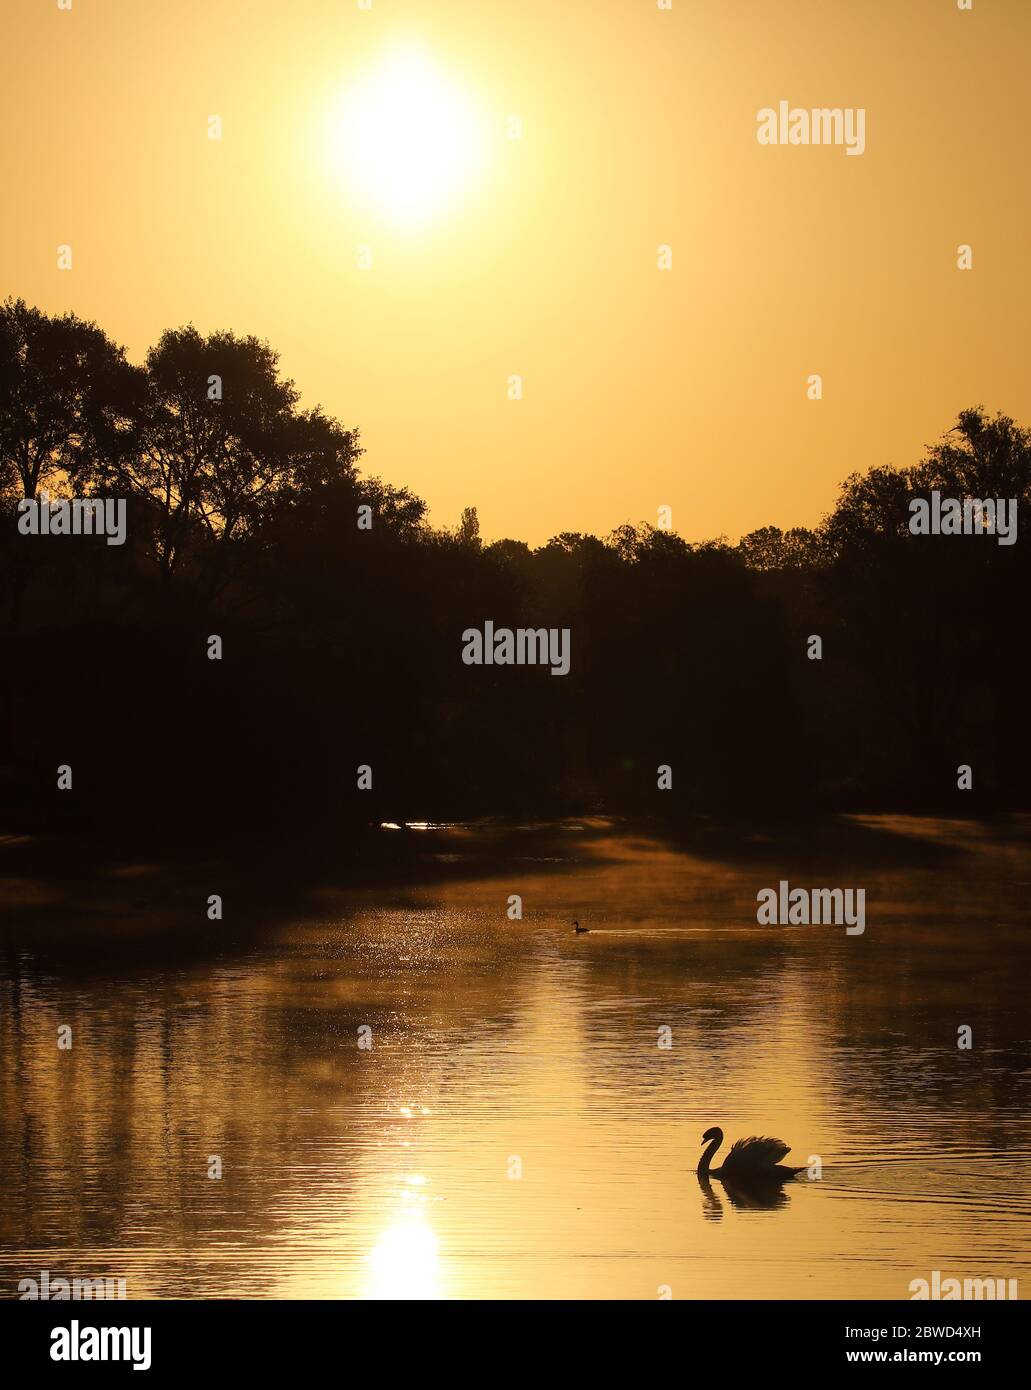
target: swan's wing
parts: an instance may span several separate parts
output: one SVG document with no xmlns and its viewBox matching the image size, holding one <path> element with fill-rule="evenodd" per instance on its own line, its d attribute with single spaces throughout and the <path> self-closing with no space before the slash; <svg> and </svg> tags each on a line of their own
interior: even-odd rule
<svg viewBox="0 0 1031 1390">
<path fill-rule="evenodd" d="M 775 1138 L 751 1136 L 737 1141 L 733 1144 L 722 1165 L 724 1172 L 745 1176 L 765 1171 L 777 1165 L 789 1152 L 790 1146 Z"/>
</svg>

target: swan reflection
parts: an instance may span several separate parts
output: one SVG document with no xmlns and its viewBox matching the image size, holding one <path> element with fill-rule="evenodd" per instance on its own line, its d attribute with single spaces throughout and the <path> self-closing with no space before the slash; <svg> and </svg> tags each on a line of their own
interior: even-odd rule
<svg viewBox="0 0 1031 1390">
<path fill-rule="evenodd" d="M 721 1176 L 720 1180 L 725 1194 L 734 1208 L 741 1210 L 772 1210 L 788 1206 L 789 1198 L 780 1181 L 758 1180 L 746 1181 L 736 1180 Z M 703 1216 L 709 1221 L 719 1221 L 723 1215 L 723 1205 L 708 1176 L 698 1173 L 697 1177 L 703 1198 Z"/>
</svg>

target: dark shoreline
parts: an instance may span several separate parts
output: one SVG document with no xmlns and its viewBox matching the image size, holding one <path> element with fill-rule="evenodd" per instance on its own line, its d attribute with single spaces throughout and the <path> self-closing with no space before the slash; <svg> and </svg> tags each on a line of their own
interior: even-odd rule
<svg viewBox="0 0 1031 1390">
<path fill-rule="evenodd" d="M 577 863 L 577 846 L 587 849 L 593 865 L 605 862 L 604 840 L 614 834 L 636 834 L 704 859 L 742 866 L 779 861 L 815 872 L 823 865 L 853 863 L 858 867 L 952 868 L 967 851 L 920 834 L 920 821 L 955 823 L 958 838 L 968 839 L 971 825 L 990 832 L 996 841 L 1031 845 L 1031 816 L 1019 812 L 975 817 L 918 816 L 896 813 L 913 827 L 912 833 L 898 833 L 857 813 L 744 823 L 699 816 L 676 826 L 654 818 L 576 817 L 538 821 L 495 819 L 395 830 L 372 826 L 292 841 L 277 833 L 238 833 L 217 842 L 171 844 L 143 834 L 111 844 L 109 837 L 0 834 L 0 946 L 38 948 L 72 963 L 102 947 L 126 955 L 158 949 L 187 954 L 225 949 L 289 920 L 326 916 L 358 894 L 496 876 L 531 857 L 540 871 L 564 872 Z M 213 892 L 223 899 L 223 919 L 210 921 L 205 904 Z M 547 855 L 559 845 L 562 856 Z"/>
</svg>

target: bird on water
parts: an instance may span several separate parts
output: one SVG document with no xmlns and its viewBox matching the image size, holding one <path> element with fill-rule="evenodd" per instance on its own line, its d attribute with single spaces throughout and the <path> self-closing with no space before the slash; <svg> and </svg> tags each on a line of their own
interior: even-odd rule
<svg viewBox="0 0 1031 1390">
<path fill-rule="evenodd" d="M 702 1136 L 702 1144 L 708 1146 L 702 1156 L 697 1169 L 699 1177 L 710 1175 L 742 1183 L 753 1182 L 784 1182 L 805 1169 L 784 1165 L 779 1161 L 789 1153 L 790 1146 L 776 1138 L 753 1136 L 735 1141 L 718 1169 L 710 1169 L 711 1162 L 724 1140 L 723 1130 L 711 1126 Z"/>
</svg>

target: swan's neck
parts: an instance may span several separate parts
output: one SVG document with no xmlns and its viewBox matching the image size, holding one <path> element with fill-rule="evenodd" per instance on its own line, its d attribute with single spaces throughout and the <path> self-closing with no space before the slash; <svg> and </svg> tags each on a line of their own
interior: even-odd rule
<svg viewBox="0 0 1031 1390">
<path fill-rule="evenodd" d="M 721 1145 L 723 1136 L 722 1134 L 712 1138 L 703 1154 L 697 1169 L 698 1174 L 704 1174 L 708 1173 L 713 1158 L 716 1152 Z"/>
</svg>

